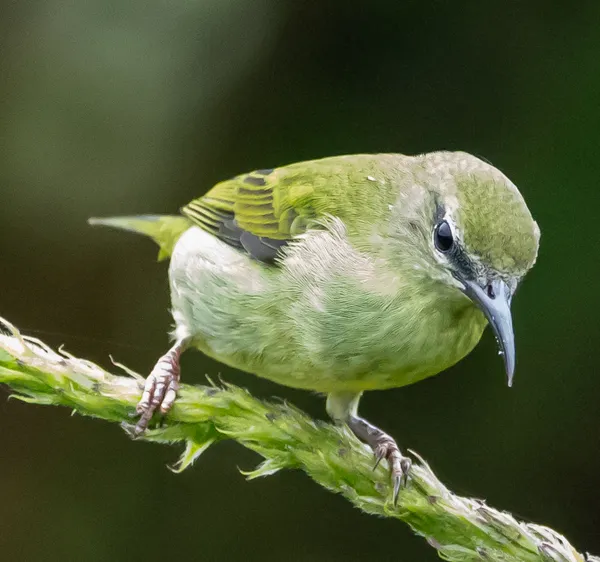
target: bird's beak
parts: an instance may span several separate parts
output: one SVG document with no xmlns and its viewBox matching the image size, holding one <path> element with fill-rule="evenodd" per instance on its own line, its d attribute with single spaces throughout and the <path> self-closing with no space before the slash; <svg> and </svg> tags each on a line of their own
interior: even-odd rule
<svg viewBox="0 0 600 562">
<path fill-rule="evenodd" d="M 512 386 L 515 364 L 515 347 L 510 304 L 512 295 L 510 289 L 504 281 L 497 279 L 482 287 L 475 281 L 462 281 L 464 285 L 463 291 L 482 311 L 492 327 L 500 348 L 500 352 L 503 356 L 508 382 L 508 386 Z"/>
</svg>

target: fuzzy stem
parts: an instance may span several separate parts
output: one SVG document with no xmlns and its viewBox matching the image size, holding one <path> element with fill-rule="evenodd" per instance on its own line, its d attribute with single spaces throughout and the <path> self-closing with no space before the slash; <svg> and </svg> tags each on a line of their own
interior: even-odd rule
<svg viewBox="0 0 600 562">
<path fill-rule="evenodd" d="M 161 427 L 149 430 L 141 438 L 145 440 L 166 443 L 185 442 L 185 451 L 172 470 L 183 471 L 211 444 L 224 439 L 233 439 L 262 456 L 264 460 L 255 470 L 245 475 L 250 478 L 268 475 L 285 468 L 300 468 L 320 485 L 342 495 L 358 508 L 368 513 L 402 520 L 436 549 L 440 557 L 448 561 L 555 562 L 600 562 L 599 558 L 578 553 L 563 536 L 546 527 L 517 521 L 512 515 L 493 509 L 480 500 L 456 496 L 445 487 L 421 458 L 413 466 L 408 486 L 401 491 L 397 507 L 390 500 L 390 478 L 385 466 L 373 470 L 373 454 L 344 428 L 316 421 L 287 403 L 270 403 L 255 399 L 246 390 L 227 384 L 220 386 L 182 386 L 175 405 Z M 67 406 L 80 414 L 120 423 L 127 430 L 131 429 L 132 414 L 141 394 L 141 377 L 118 364 L 129 376 L 115 376 L 91 362 L 71 356 L 62 350 L 55 352 L 37 339 L 22 336 L 9 322 L 2 321 L 0 327 L 0 381 L 14 389 L 14 398 L 38 404 Z"/>
</svg>

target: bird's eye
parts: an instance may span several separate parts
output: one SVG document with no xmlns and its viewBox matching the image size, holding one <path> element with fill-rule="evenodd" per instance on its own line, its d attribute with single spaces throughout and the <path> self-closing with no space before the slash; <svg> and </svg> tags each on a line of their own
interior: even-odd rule
<svg viewBox="0 0 600 562">
<path fill-rule="evenodd" d="M 452 231 L 447 221 L 444 220 L 436 225 L 434 233 L 434 240 L 436 248 L 440 251 L 445 253 L 449 251 L 453 246 L 454 242 L 453 238 Z"/>
</svg>

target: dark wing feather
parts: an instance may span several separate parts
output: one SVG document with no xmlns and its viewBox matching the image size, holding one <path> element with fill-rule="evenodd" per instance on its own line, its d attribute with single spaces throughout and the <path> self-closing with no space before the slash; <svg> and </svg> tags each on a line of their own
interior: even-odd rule
<svg viewBox="0 0 600 562">
<path fill-rule="evenodd" d="M 181 212 L 197 225 L 229 244 L 245 251 L 257 260 L 267 263 L 273 263 L 278 255 L 280 250 L 296 236 L 305 232 L 315 215 L 312 203 L 313 188 L 307 180 L 306 175 L 299 177 L 295 174 L 287 174 L 276 169 L 263 169 L 242 175 L 216 185 L 204 196 L 191 202 Z"/>
</svg>

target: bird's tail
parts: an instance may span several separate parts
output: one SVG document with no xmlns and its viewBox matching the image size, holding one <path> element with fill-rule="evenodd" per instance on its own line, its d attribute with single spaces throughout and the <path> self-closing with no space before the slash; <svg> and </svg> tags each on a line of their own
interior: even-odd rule
<svg viewBox="0 0 600 562">
<path fill-rule="evenodd" d="M 186 218 L 182 216 L 160 215 L 140 215 L 136 216 L 110 217 L 88 219 L 89 224 L 96 225 L 106 226 L 134 232 L 145 235 L 153 239 L 160 247 L 158 258 L 159 261 L 170 257 L 176 242 L 184 231 L 191 227 L 191 222 Z"/>
</svg>

